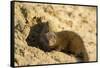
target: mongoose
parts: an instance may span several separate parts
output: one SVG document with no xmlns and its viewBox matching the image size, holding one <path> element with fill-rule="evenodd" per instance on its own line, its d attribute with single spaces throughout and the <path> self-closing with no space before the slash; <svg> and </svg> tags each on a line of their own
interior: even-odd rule
<svg viewBox="0 0 100 68">
<path fill-rule="evenodd" d="M 45 33 L 49 32 L 49 27 L 48 29 L 49 25 L 48 27 L 48 22 L 42 22 L 41 17 L 34 17 L 35 21 L 36 19 L 37 24 L 36 24 L 30 28 L 30 31 L 28 37 L 26 39 L 27 44 L 30 46 L 42 47 L 40 48 L 42 49 L 44 47 L 40 45 L 39 40 L 40 36 Z"/>
<path fill-rule="evenodd" d="M 88 62 L 89 60 L 89 58 L 86 50 L 83 42 L 80 36 L 77 34 L 71 31 L 62 31 L 60 32 L 49 32 L 45 33 L 40 36 L 40 44 L 42 44 L 43 48 L 48 51 L 53 50 L 61 51 L 68 54 L 72 54 L 76 56 L 74 57 L 77 57 L 80 63 L 81 62 Z"/>
<path fill-rule="evenodd" d="M 49 30 L 49 26 L 48 24 L 50 23 L 46 22 L 42 22 L 41 19 L 42 18 L 38 18 L 35 20 L 39 23 L 38 24 L 32 27 L 28 37 L 26 40 L 29 46 L 30 45 L 32 46 L 36 44 L 37 48 L 39 45 L 39 48 L 45 51 L 49 51 L 54 50 L 61 51 L 68 54 L 72 54 L 79 59 L 79 62 L 88 62 L 89 60 L 89 58 L 87 52 L 85 48 L 84 43 L 80 36 L 74 32 L 70 31 L 53 32 Z"/>
</svg>

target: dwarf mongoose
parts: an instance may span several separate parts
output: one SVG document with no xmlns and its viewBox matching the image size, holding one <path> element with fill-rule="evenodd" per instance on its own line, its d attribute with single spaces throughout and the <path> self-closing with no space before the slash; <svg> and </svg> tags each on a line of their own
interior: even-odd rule
<svg viewBox="0 0 100 68">
<path fill-rule="evenodd" d="M 88 62 L 89 60 L 89 58 L 87 52 L 85 48 L 84 43 L 80 36 L 77 34 L 71 31 L 65 31 L 57 32 L 53 32 L 49 30 L 49 26 L 48 24 L 50 23 L 46 22 L 42 22 L 41 19 L 42 18 L 38 18 L 36 19 L 38 23 L 38 24 L 32 27 L 31 26 L 31 30 L 29 34 L 29 35 L 26 40 L 29 46 L 30 45 L 32 46 L 36 44 L 36 47 L 40 46 L 39 47 L 39 48 L 45 51 L 49 51 L 54 50 L 61 51 L 68 54 L 72 54 L 76 56 L 74 57 L 77 57 L 80 63 L 81 62 Z"/>
<path fill-rule="evenodd" d="M 40 36 L 40 45 L 41 43 L 44 48 L 45 49 L 49 51 L 50 50 L 54 50 L 61 51 L 68 54 L 72 54 L 76 56 L 74 57 L 77 57 L 79 60 L 79 62 L 88 62 L 89 60 L 88 54 L 87 53 L 83 42 L 80 36 L 75 33 L 71 31 L 63 31 L 59 32 L 49 32 L 45 33 Z"/>
</svg>

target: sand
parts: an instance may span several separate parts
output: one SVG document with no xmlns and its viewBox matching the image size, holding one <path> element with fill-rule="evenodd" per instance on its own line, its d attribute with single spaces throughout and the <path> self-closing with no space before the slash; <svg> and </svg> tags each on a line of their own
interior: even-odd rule
<svg viewBox="0 0 100 68">
<path fill-rule="evenodd" d="M 44 51 L 40 49 L 35 47 L 34 45 L 30 46 L 27 44 L 26 39 L 28 36 L 30 32 L 30 28 L 36 24 L 38 24 L 37 23 L 36 19 L 32 19 L 35 17 L 41 17 L 42 22 L 49 22 L 50 30 L 56 32 L 63 31 L 63 30 L 76 32 L 77 34 L 81 36 L 84 42 L 85 46 L 86 49 L 89 56 L 89 61 L 96 61 L 96 27 L 96 7 L 80 6 L 65 5 L 61 5 L 55 4 L 57 5 L 52 4 L 48 4 L 34 3 L 25 3 L 15 2 L 15 6 L 14 8 L 15 12 L 14 17 L 14 29 L 15 35 L 14 41 L 15 39 L 14 50 L 14 56 L 15 54 L 14 60 L 15 66 L 32 65 L 50 64 L 68 63 L 71 63 L 78 62 L 74 55 L 69 55 L 62 52 L 57 51 L 45 52 Z"/>
</svg>

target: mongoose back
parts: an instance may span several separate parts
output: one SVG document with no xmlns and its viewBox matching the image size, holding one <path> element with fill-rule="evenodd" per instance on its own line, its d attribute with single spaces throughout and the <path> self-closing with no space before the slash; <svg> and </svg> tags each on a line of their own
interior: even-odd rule
<svg viewBox="0 0 100 68">
<path fill-rule="evenodd" d="M 42 34 L 40 38 L 40 42 L 43 46 L 45 49 L 49 51 L 50 50 L 54 50 L 61 51 L 68 54 L 72 54 L 76 56 L 74 57 L 77 57 L 80 63 L 81 62 L 88 62 L 89 60 L 89 58 L 86 50 L 83 42 L 80 36 L 77 34 L 71 31 L 63 31 L 59 32 L 49 32 Z"/>
</svg>

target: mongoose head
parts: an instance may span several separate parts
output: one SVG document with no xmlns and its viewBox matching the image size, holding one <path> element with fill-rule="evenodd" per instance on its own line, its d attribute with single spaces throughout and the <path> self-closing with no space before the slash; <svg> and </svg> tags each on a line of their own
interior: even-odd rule
<svg viewBox="0 0 100 68">
<path fill-rule="evenodd" d="M 49 47 L 51 47 L 55 45 L 57 41 L 56 40 L 56 36 L 54 32 L 49 32 L 45 34 L 47 41 Z"/>
<path fill-rule="evenodd" d="M 41 45 L 43 50 L 46 51 L 51 51 L 55 45 L 56 43 L 56 36 L 54 32 L 49 32 L 42 34 L 40 37 L 40 45 Z"/>
</svg>

